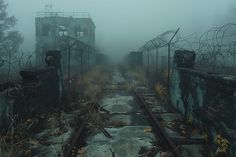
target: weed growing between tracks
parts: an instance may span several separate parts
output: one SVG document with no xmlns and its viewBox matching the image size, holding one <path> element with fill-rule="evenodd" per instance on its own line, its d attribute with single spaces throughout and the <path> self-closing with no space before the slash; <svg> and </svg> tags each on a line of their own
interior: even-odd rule
<svg viewBox="0 0 236 157">
<path fill-rule="evenodd" d="M 96 96 L 97 94 L 102 95 L 102 93 L 104 85 L 108 84 L 112 78 L 110 68 L 106 66 L 98 66 L 84 76 L 82 79 L 83 80 L 78 80 L 77 82 L 81 88 L 82 86 L 83 88 L 83 96 L 90 98 L 92 98 Z"/>
<path fill-rule="evenodd" d="M 155 90 L 157 95 L 161 102 L 162 100 L 163 104 L 166 104 L 168 101 L 168 95 L 167 88 L 163 85 L 161 83 L 157 83 L 155 87 Z"/>
<path fill-rule="evenodd" d="M 110 70 L 108 66 L 97 66 L 91 71 L 87 73 L 81 77 L 79 77 L 73 81 L 73 86 L 76 87 L 73 91 L 77 93 L 77 97 L 73 98 L 74 102 L 70 104 L 65 104 L 69 107 L 66 108 L 72 108 L 78 111 L 79 121 L 76 126 L 77 129 L 75 131 L 71 136 L 72 141 L 68 143 L 69 147 L 65 149 L 65 155 L 72 153 L 72 156 L 81 155 L 85 153 L 84 147 L 86 144 L 85 139 L 89 133 L 94 133 L 99 130 L 103 132 L 109 139 L 110 136 L 103 127 L 103 120 L 99 112 L 99 101 L 103 94 L 103 89 L 104 85 L 108 83 L 111 79 L 111 75 Z"/>
<path fill-rule="evenodd" d="M 81 113 L 85 114 L 86 115 L 82 115 L 83 119 L 87 124 L 87 129 L 88 127 L 90 133 L 95 133 L 100 130 L 100 131 L 105 129 L 102 127 L 106 124 L 104 123 L 105 117 L 102 117 L 99 110 L 100 110 L 99 100 L 103 95 L 104 85 L 109 84 L 112 79 L 111 70 L 112 69 L 107 66 L 98 66 L 85 75 L 82 79 L 77 81 L 77 83 L 81 88 L 82 86 L 80 94 L 82 97 L 87 98 L 89 101 L 80 107 Z M 91 108 L 92 103 L 95 103 L 95 107 Z M 91 102 L 91 101 L 95 101 L 96 102 Z"/>
</svg>

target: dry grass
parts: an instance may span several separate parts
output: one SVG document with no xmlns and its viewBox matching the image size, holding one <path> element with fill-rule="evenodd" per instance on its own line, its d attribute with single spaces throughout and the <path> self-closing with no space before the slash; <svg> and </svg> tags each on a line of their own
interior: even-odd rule
<svg viewBox="0 0 236 157">
<path fill-rule="evenodd" d="M 81 79 L 77 81 L 77 83 L 79 86 L 83 86 L 84 92 L 83 92 L 85 97 L 90 97 L 88 98 L 94 97 L 99 93 L 101 94 L 103 90 L 103 87 L 104 85 L 109 83 L 111 79 L 111 73 L 109 69 L 109 67 L 102 66 L 98 66 L 93 69 L 93 70 L 88 73 Z"/>
<path fill-rule="evenodd" d="M 16 139 L 18 138 L 16 133 L 13 137 L 13 140 L 12 137 L 9 132 L 8 134 L 2 135 L 0 137 L 0 155 L 2 155 L 4 157 L 21 157 L 19 156 L 29 157 L 31 156 L 31 152 L 30 145 L 36 144 L 37 143 L 32 140 L 27 138 L 26 139 L 22 139 L 17 141 Z M 14 140 L 14 142 L 13 144 L 9 141 Z"/>
<path fill-rule="evenodd" d="M 168 94 L 167 90 L 165 86 L 159 83 L 157 83 L 155 87 L 155 90 L 160 99 L 165 103 L 167 103 L 168 98 Z"/>
<path fill-rule="evenodd" d="M 0 154 L 5 157 L 12 157 L 12 154 L 10 146 L 7 144 L 4 137 L 1 137 L 0 140 Z"/>
<path fill-rule="evenodd" d="M 96 132 L 98 129 L 99 128 L 103 126 L 104 126 L 104 122 L 99 112 L 98 112 L 94 110 L 90 110 L 87 115 L 86 117 L 86 121 L 88 125 L 87 126 L 91 132 Z"/>
<path fill-rule="evenodd" d="M 145 70 L 143 69 L 137 68 L 134 68 L 126 70 L 130 72 L 125 75 L 127 75 L 127 79 L 132 80 L 132 81 L 131 85 L 129 82 L 128 86 L 128 89 L 130 89 L 134 88 L 138 86 L 147 86 L 148 82 L 146 77 Z"/>
<path fill-rule="evenodd" d="M 134 76 L 133 74 L 134 78 L 134 80 L 135 80 L 141 84 L 142 85 L 147 85 L 147 81 L 145 71 L 142 69 L 134 69 L 133 72 Z"/>
</svg>

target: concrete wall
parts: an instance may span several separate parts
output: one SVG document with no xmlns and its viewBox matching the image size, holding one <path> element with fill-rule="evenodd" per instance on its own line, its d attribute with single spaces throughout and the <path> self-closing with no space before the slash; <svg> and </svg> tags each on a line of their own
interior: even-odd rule
<svg viewBox="0 0 236 157">
<path fill-rule="evenodd" d="M 25 71 L 21 71 L 22 77 L 23 75 L 23 80 L 20 84 L 16 84 L 11 86 L 3 84 L 0 85 L 0 130 L 8 128 L 9 122 L 9 116 L 13 113 L 19 115 L 17 116 L 31 115 L 41 111 L 50 111 L 50 109 L 59 108 L 60 92 L 59 86 L 60 86 L 59 76 L 55 68 L 47 68 L 45 69 Z M 11 101 L 14 104 L 10 104 Z"/>
<path fill-rule="evenodd" d="M 44 112 L 49 111 L 52 109 L 57 108 L 59 107 L 60 97 L 60 77 L 56 69 L 52 67 L 48 67 L 43 69 L 27 70 L 21 71 L 21 74 L 23 78 L 22 86 L 23 92 L 22 90 L 23 95 L 15 98 L 16 100 L 14 111 L 16 113 L 20 113 L 20 115 L 28 115 L 33 114 L 39 112 Z"/>
<path fill-rule="evenodd" d="M 7 101 L 6 97 L 2 94 L 0 96 L 0 130 L 4 128 L 8 125 L 9 121 L 8 118 L 8 114 L 10 107 L 10 106 Z"/>
<path fill-rule="evenodd" d="M 184 115 L 186 119 L 192 119 L 194 123 L 200 126 L 204 130 L 202 131 L 208 132 L 212 141 L 214 140 L 217 134 L 221 134 L 229 140 L 231 140 L 232 147 L 234 147 L 233 143 L 236 138 L 236 113 L 236 77 L 217 74 L 210 74 L 203 72 L 198 71 L 194 69 L 195 53 L 190 51 L 176 51 L 174 58 L 174 67 L 172 72 L 171 89 L 171 101 L 175 108 L 179 111 Z"/>
</svg>

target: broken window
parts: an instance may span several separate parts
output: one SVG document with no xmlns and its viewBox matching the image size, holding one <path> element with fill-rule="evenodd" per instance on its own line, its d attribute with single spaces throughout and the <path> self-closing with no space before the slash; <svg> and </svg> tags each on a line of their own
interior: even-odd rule
<svg viewBox="0 0 236 157">
<path fill-rule="evenodd" d="M 83 37 L 84 36 L 84 32 L 77 32 L 77 36 L 79 37 Z"/>
<path fill-rule="evenodd" d="M 59 35 L 60 37 L 63 36 L 67 36 L 68 34 L 68 32 L 66 31 L 59 31 Z"/>
<path fill-rule="evenodd" d="M 65 26 L 59 26 L 59 36 L 67 36 L 68 34 L 67 30 Z"/>
<path fill-rule="evenodd" d="M 42 30 L 41 35 L 44 36 L 50 36 L 50 25 L 48 24 L 43 24 L 42 26 Z"/>
<path fill-rule="evenodd" d="M 82 28 L 83 27 L 76 27 L 75 30 L 75 35 L 78 37 L 83 37 L 84 36 L 84 32 Z"/>
</svg>

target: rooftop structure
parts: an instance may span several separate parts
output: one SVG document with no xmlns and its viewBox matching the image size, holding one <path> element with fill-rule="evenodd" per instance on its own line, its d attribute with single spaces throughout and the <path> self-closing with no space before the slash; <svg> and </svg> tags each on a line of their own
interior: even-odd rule
<svg viewBox="0 0 236 157">
<path fill-rule="evenodd" d="M 90 18 L 90 14 L 86 12 L 37 12 L 36 15 L 36 17 L 42 17 L 40 18 L 49 17 L 65 17 L 80 18 Z"/>
<path fill-rule="evenodd" d="M 71 59 L 72 57 L 72 63 L 76 63 L 81 62 L 81 60 L 86 58 L 85 56 L 81 56 L 79 53 L 83 53 L 85 55 L 85 50 L 87 53 L 91 53 L 91 51 L 94 51 L 95 43 L 95 30 L 96 26 L 90 17 L 89 13 L 83 12 L 74 12 L 70 13 L 60 12 L 44 11 L 46 12 L 37 12 L 35 21 L 36 29 L 36 57 L 38 65 L 44 62 L 45 55 L 48 50 L 57 50 L 61 51 L 62 55 L 62 61 L 63 61 L 62 65 L 67 65 L 68 48 L 70 47 L 72 54 Z"/>
</svg>

